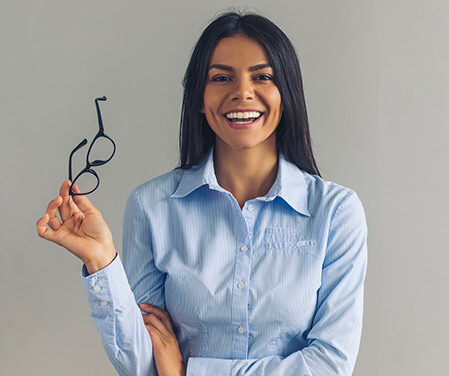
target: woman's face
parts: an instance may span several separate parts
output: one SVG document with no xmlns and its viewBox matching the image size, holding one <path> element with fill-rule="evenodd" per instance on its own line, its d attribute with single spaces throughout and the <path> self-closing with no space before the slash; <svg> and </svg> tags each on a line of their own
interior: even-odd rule
<svg viewBox="0 0 449 376">
<path fill-rule="evenodd" d="M 213 52 L 208 70 L 208 75 L 205 87 L 202 112 L 205 113 L 208 123 L 216 135 L 216 142 L 238 150 L 253 148 L 263 145 L 275 146 L 275 130 L 281 117 L 282 111 L 281 95 L 277 87 L 274 83 L 274 73 L 263 47 L 255 41 L 245 36 L 239 35 L 220 40 Z"/>
</svg>

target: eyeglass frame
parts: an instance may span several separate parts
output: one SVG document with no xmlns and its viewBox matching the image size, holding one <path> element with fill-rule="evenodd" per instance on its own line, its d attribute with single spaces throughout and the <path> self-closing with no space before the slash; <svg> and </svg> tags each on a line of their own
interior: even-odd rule
<svg viewBox="0 0 449 376">
<path fill-rule="evenodd" d="M 99 106 L 98 101 L 105 101 L 108 99 L 104 96 L 95 99 L 95 102 L 99 126 L 99 130 L 95 136 L 90 144 L 86 157 L 86 164 L 85 168 L 80 171 L 72 182 L 72 158 L 74 153 L 86 145 L 88 141 L 85 137 L 71 152 L 69 158 L 69 180 L 71 181 L 71 185 L 68 193 L 72 196 L 77 195 L 87 195 L 93 192 L 99 187 L 100 181 L 98 174 L 90 167 L 97 167 L 103 165 L 107 163 L 112 159 L 114 155 L 116 150 L 116 146 L 114 141 L 108 136 L 104 132 L 104 128 L 101 114 Z M 113 147 L 113 151 L 111 155 L 108 159 L 104 160 L 95 160 L 91 163 L 89 160 L 90 153 L 94 144 L 101 136 L 107 139 L 112 143 Z M 83 173 L 89 173 L 93 175 L 97 180 L 97 184 L 94 188 L 87 192 L 82 192 L 78 193 L 73 191 L 73 186 L 77 180 Z"/>
</svg>

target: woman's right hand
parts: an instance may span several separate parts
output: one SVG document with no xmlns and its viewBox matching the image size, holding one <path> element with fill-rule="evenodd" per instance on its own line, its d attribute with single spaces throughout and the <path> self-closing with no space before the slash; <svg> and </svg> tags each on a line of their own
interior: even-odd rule
<svg viewBox="0 0 449 376">
<path fill-rule="evenodd" d="M 94 207 L 86 196 L 69 195 L 70 181 L 67 180 L 62 183 L 59 196 L 52 200 L 48 205 L 46 212 L 43 217 L 38 220 L 36 224 L 38 235 L 43 238 L 53 242 L 65 248 L 82 260 L 86 267 L 89 274 L 92 274 L 105 267 L 113 261 L 116 255 L 116 251 L 113 242 L 112 235 L 100 212 Z M 73 192 L 79 192 L 78 187 L 74 185 Z M 60 219 L 56 214 L 59 209 Z"/>
</svg>

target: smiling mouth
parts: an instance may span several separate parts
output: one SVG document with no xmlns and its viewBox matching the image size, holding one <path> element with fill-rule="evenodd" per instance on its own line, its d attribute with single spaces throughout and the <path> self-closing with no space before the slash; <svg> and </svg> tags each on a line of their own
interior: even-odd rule
<svg viewBox="0 0 449 376">
<path fill-rule="evenodd" d="M 242 119 L 236 118 L 238 119 L 231 119 L 227 118 L 227 120 L 235 124 L 247 124 L 252 123 L 258 119 L 263 115 L 261 114 L 258 115 L 260 116 L 248 118 Z"/>
<path fill-rule="evenodd" d="M 253 127 L 262 117 L 263 113 L 259 113 L 258 116 L 245 118 L 230 118 L 226 116 L 224 116 L 228 125 L 232 128 L 237 129 L 248 129 Z"/>
<path fill-rule="evenodd" d="M 253 123 L 259 119 L 263 114 L 262 112 L 250 111 L 252 112 L 248 112 L 242 113 L 243 112 L 235 113 L 229 113 L 225 115 L 226 120 L 230 123 L 237 125 L 248 125 Z"/>
</svg>

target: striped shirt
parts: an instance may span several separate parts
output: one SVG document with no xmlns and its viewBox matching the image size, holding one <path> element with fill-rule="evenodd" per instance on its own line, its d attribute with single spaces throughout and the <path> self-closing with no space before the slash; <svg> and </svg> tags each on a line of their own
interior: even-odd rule
<svg viewBox="0 0 449 376">
<path fill-rule="evenodd" d="M 242 209 L 231 193 L 219 186 L 214 173 L 213 147 L 198 165 L 188 170 L 175 170 L 146 182 L 131 193 L 125 208 L 123 242 L 123 265 L 119 256 L 107 267 L 89 276 L 83 265 L 82 278 L 91 309 L 92 318 L 101 335 L 106 352 L 120 375 L 157 375 L 150 337 L 144 325 L 138 303 L 150 303 L 168 311 L 172 320 L 182 356 L 187 366 L 187 375 L 279 375 L 312 376 L 352 375 L 361 337 L 363 309 L 363 288 L 367 263 L 367 228 L 363 207 L 355 191 L 302 171 L 280 154 L 276 181 L 267 194 L 247 201 Z"/>
</svg>

